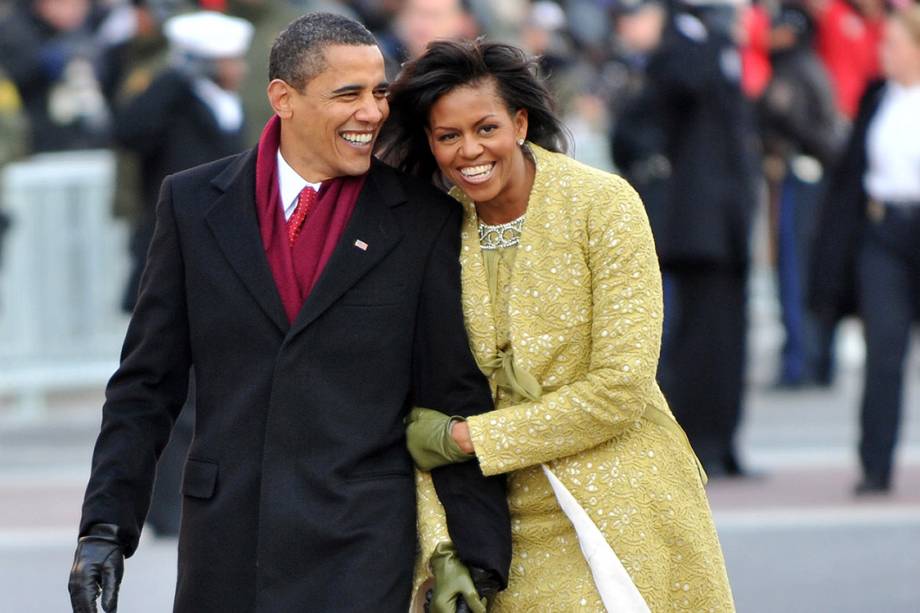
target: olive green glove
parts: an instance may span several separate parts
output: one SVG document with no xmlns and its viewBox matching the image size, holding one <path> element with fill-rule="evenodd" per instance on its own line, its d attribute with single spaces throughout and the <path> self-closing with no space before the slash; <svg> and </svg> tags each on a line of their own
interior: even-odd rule
<svg viewBox="0 0 920 613">
<path fill-rule="evenodd" d="M 443 465 L 462 462 L 472 459 L 476 455 L 464 453 L 450 435 L 450 426 L 454 420 L 463 421 L 461 417 L 452 417 L 438 411 L 429 409 L 416 407 L 412 409 L 406 420 L 407 428 L 407 445 L 409 452 L 419 469 L 427 471 Z"/>
<path fill-rule="evenodd" d="M 435 580 L 429 611 L 431 613 L 456 613 L 463 600 L 471 613 L 486 613 L 487 601 L 485 597 L 481 599 L 468 569 L 459 558 L 453 544 L 445 541 L 438 544 L 433 552 L 429 562 L 431 570 Z"/>
</svg>

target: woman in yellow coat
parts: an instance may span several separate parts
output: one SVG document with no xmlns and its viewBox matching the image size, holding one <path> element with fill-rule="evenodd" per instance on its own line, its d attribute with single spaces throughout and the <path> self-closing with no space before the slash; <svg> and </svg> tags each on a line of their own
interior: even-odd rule
<svg viewBox="0 0 920 613">
<path fill-rule="evenodd" d="M 637 194 L 623 179 L 578 163 L 559 152 L 566 139 L 531 59 L 514 47 L 491 42 L 441 42 L 431 44 L 424 56 L 406 65 L 391 90 L 391 121 L 386 154 L 406 171 L 429 178 L 439 174 L 464 209 L 461 252 L 463 308 L 473 353 L 492 384 L 497 409 L 462 422 L 432 411 L 414 410 L 408 436 L 412 454 L 423 468 L 474 457 L 486 475 L 506 473 L 514 538 L 509 586 L 492 600 L 490 611 L 603 611 L 614 602 L 623 602 L 622 611 L 734 611 L 723 558 L 704 490 L 704 474 L 655 381 L 662 325 L 661 279 L 647 218 Z M 443 515 L 427 473 L 419 473 L 420 580 L 450 540 Z M 590 567 L 583 551 L 591 531 L 613 555 L 628 585 L 612 588 L 626 600 L 605 599 L 610 569 Z M 572 522 L 583 520 L 578 534 Z"/>
</svg>

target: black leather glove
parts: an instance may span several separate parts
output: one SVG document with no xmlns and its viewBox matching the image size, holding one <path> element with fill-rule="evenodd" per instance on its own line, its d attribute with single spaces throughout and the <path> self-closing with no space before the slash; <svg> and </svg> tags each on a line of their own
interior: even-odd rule
<svg viewBox="0 0 920 613">
<path fill-rule="evenodd" d="M 116 612 L 119 586 L 123 576 L 124 558 L 123 551 L 118 539 L 118 527 L 113 524 L 98 524 L 91 527 L 88 533 L 79 539 L 69 580 L 69 588 L 73 613 L 97 613 L 96 600 L 101 590 L 102 609 L 108 613 Z"/>
<path fill-rule="evenodd" d="M 471 566 L 469 569 L 473 582 L 480 597 L 485 598 L 490 604 L 495 595 L 503 588 L 497 575 L 490 571 Z"/>
</svg>

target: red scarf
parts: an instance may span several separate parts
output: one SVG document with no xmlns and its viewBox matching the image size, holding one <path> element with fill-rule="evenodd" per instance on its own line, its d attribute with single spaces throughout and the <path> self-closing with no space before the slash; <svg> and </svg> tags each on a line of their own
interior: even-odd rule
<svg viewBox="0 0 920 613">
<path fill-rule="evenodd" d="M 266 124 L 258 143 L 256 167 L 256 203 L 261 236 L 265 252 L 288 319 L 293 322 L 323 270 L 346 227 L 367 175 L 339 177 L 322 182 L 314 205 L 309 213 L 293 246 L 289 245 L 285 217 L 281 202 L 276 157 L 280 142 L 280 119 L 274 115 Z"/>
</svg>

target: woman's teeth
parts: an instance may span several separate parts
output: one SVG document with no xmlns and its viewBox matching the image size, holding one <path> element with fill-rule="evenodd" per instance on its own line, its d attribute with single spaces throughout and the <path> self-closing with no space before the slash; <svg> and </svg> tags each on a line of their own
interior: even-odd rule
<svg viewBox="0 0 920 613">
<path fill-rule="evenodd" d="M 495 164 L 493 163 L 461 168 L 460 171 L 464 178 L 470 181 L 475 182 L 486 179 L 490 174 Z"/>
</svg>

